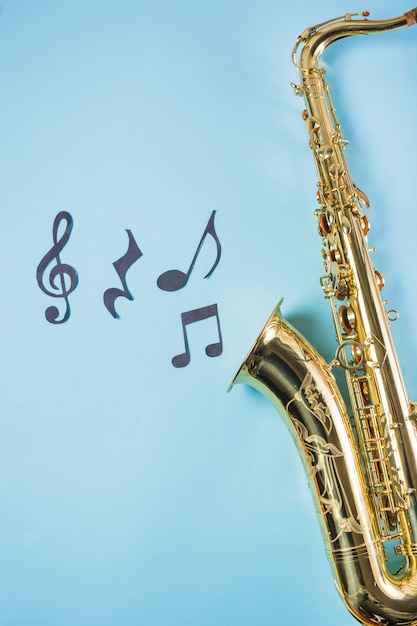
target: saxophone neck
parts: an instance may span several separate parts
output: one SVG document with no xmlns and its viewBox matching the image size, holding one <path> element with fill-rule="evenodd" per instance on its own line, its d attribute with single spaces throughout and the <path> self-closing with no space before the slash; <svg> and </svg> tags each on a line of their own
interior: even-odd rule
<svg viewBox="0 0 417 626">
<path fill-rule="evenodd" d="M 326 48 L 337 40 L 354 35 L 364 35 L 381 33 L 402 28 L 406 26 L 411 26 L 417 23 L 417 7 L 395 18 L 380 20 L 368 20 L 369 10 L 357 13 L 350 13 L 307 28 L 298 38 L 294 46 L 292 54 L 293 63 L 302 71 L 308 71 L 317 68 L 319 58 Z M 301 52 L 298 57 L 298 48 L 302 46 Z M 353 19 L 358 16 L 364 19 Z"/>
</svg>

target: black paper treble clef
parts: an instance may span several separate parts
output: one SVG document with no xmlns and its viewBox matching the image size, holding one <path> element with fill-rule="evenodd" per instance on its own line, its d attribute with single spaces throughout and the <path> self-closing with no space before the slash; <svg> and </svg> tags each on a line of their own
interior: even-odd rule
<svg viewBox="0 0 417 626">
<path fill-rule="evenodd" d="M 70 309 L 68 296 L 75 290 L 78 284 L 78 275 L 76 270 L 71 265 L 61 262 L 60 255 L 61 252 L 69 240 L 73 225 L 73 220 L 71 215 L 65 211 L 58 213 L 54 221 L 53 228 L 53 240 L 54 244 L 38 265 L 36 274 L 39 287 L 46 294 L 52 297 L 64 299 L 66 308 L 62 317 L 60 319 L 60 310 L 55 306 L 51 306 L 46 309 L 45 314 L 47 321 L 53 324 L 60 324 L 66 322 L 70 315 Z M 62 223 L 65 223 L 65 231 L 59 239 L 58 232 Z M 45 280 L 45 273 L 47 269 L 52 263 L 56 263 L 50 269 L 48 280 Z"/>
</svg>

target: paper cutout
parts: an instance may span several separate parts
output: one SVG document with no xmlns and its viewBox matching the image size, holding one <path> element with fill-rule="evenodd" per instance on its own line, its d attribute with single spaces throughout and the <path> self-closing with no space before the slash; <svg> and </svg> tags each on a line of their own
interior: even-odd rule
<svg viewBox="0 0 417 626">
<path fill-rule="evenodd" d="M 203 307 L 182 313 L 181 318 L 184 340 L 185 352 L 173 357 L 172 361 L 173 367 L 180 368 L 187 366 L 190 362 L 191 357 L 187 333 L 187 326 L 190 324 L 214 317 L 216 318 L 217 324 L 217 328 L 219 340 L 214 343 L 208 344 L 205 349 L 207 356 L 214 357 L 219 356 L 222 352 L 223 348 L 217 304 L 213 304 L 208 306 Z"/>
<path fill-rule="evenodd" d="M 207 224 L 189 268 L 187 272 L 176 269 L 169 270 L 160 275 L 157 280 L 157 284 L 160 289 L 166 291 L 175 291 L 181 289 L 186 285 L 194 267 L 197 258 L 207 235 L 211 235 L 216 243 L 217 253 L 214 263 L 209 271 L 203 278 L 209 278 L 216 268 L 220 260 L 221 254 L 221 245 L 219 239 L 215 230 L 214 221 L 216 211 L 214 209 Z"/>
<path fill-rule="evenodd" d="M 65 211 L 58 213 L 54 221 L 53 228 L 53 240 L 54 244 L 38 265 L 36 274 L 38 285 L 45 294 L 55 298 L 63 298 L 66 307 L 62 318 L 60 320 L 60 310 L 55 306 L 51 306 L 46 309 L 45 314 L 47 321 L 53 324 L 60 324 L 66 322 L 70 315 L 69 296 L 76 288 L 78 284 L 78 275 L 75 269 L 71 265 L 61 262 L 60 254 L 67 243 L 70 237 L 73 225 L 73 220 L 71 215 Z M 65 230 L 62 236 L 58 239 L 58 232 L 62 223 L 65 223 Z M 47 268 L 54 262 L 56 263 L 50 270 L 47 281 L 45 275 Z"/>
<path fill-rule="evenodd" d="M 126 229 L 129 239 L 129 245 L 126 254 L 116 261 L 113 265 L 119 277 L 123 287 L 123 289 L 115 288 L 110 288 L 105 291 L 103 297 L 104 303 L 111 315 L 115 318 L 119 318 L 119 316 L 115 309 L 115 300 L 120 297 L 126 298 L 130 301 L 132 301 L 133 297 L 127 286 L 126 277 L 127 272 L 132 265 L 143 255 L 137 244 L 131 231 Z"/>
</svg>

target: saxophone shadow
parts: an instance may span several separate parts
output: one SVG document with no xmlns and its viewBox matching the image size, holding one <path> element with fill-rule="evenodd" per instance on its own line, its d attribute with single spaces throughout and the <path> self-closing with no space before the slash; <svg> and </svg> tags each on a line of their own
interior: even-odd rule
<svg viewBox="0 0 417 626">
<path fill-rule="evenodd" d="M 332 336 L 329 333 L 329 327 L 327 320 L 323 320 L 321 316 L 315 316 L 305 313 L 286 314 L 285 317 L 288 321 L 300 334 L 304 336 L 323 358 L 328 362 L 334 357 L 334 350 L 332 354 L 331 343 Z"/>
</svg>

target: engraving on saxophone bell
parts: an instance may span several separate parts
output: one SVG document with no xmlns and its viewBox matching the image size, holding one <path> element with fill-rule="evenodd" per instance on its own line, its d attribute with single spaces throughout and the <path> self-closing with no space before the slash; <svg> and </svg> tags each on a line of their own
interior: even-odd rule
<svg viewBox="0 0 417 626">
<path fill-rule="evenodd" d="M 334 42 L 351 36 L 383 33 L 416 24 L 416 8 L 399 17 L 382 20 L 368 20 L 369 12 L 349 13 L 308 28 L 297 38 L 291 57 L 300 75 L 298 84 L 290 83 L 295 94 L 304 98 L 305 106 L 303 114 L 318 175 L 317 197 L 320 207 L 315 210 L 325 270 L 319 281 L 331 308 L 336 336 L 335 356 L 329 365 L 283 316 L 278 304 L 231 384 L 244 383 L 252 385 L 272 401 L 287 425 L 304 464 L 314 498 L 335 583 L 348 610 L 360 623 L 369 626 L 417 626 L 417 404 L 409 401 L 389 326 L 399 315 L 394 309 L 386 310 L 380 293 L 385 281 L 382 274 L 373 267 L 367 242 L 370 226 L 366 213 L 370 199 L 353 183 L 345 157 L 346 140 L 343 135 L 319 59 L 326 48 Z M 346 391 L 340 391 L 332 368 L 341 368 L 346 378 Z"/>
</svg>

